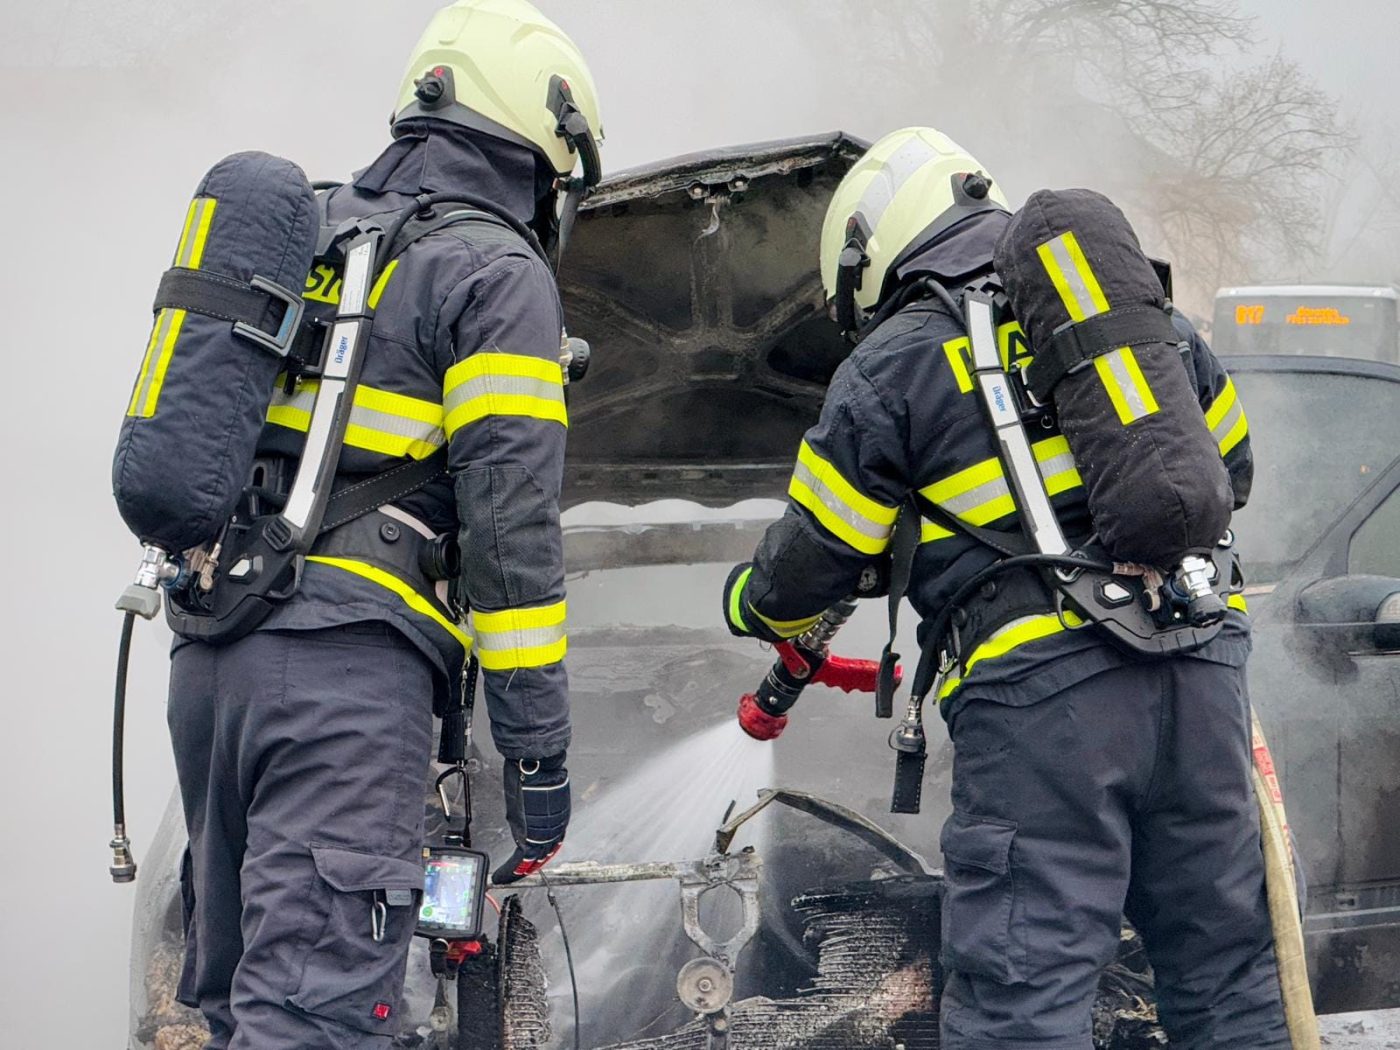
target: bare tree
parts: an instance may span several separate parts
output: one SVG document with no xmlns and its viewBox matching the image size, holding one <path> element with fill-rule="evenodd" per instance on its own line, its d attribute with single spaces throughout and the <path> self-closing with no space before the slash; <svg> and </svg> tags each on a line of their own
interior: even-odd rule
<svg viewBox="0 0 1400 1050">
<path fill-rule="evenodd" d="M 1321 263 L 1330 186 L 1336 171 L 1354 145 L 1354 137 L 1339 115 L 1336 102 L 1312 82 L 1292 61 L 1277 55 L 1261 65 L 1234 75 L 1219 75 L 1206 82 L 1193 105 L 1166 111 L 1138 130 L 1150 135 L 1161 159 L 1148 174 L 1135 205 L 1150 218 L 1197 294 L 1210 295 L 1218 285 L 1288 271 L 1305 272 Z"/>
</svg>

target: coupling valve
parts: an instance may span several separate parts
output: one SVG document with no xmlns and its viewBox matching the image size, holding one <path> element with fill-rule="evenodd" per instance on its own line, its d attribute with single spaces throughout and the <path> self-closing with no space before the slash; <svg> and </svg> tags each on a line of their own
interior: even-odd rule
<svg viewBox="0 0 1400 1050">
<path fill-rule="evenodd" d="M 1213 589 L 1212 584 L 1216 570 L 1213 562 L 1196 555 L 1191 555 L 1183 558 L 1172 578 L 1172 588 L 1186 600 L 1186 617 L 1191 626 L 1199 628 L 1210 626 L 1223 618 L 1226 611 L 1226 604 Z"/>
<path fill-rule="evenodd" d="M 907 706 L 905 716 L 891 733 L 889 740 L 890 747 L 897 752 L 905 754 L 915 755 L 924 753 L 926 749 L 926 737 L 923 725 L 923 698 L 910 696 Z"/>
<path fill-rule="evenodd" d="M 134 881 L 137 871 L 137 866 L 131 851 L 130 841 L 126 834 L 124 825 L 117 823 L 114 827 L 114 835 L 109 845 L 112 850 L 112 863 L 109 870 L 113 882 L 120 884 Z"/>
<path fill-rule="evenodd" d="M 150 621 L 159 612 L 161 603 L 160 588 L 178 586 L 185 576 L 183 562 L 177 557 L 173 557 L 160 547 L 148 544 L 144 549 L 141 563 L 134 581 L 123 592 L 116 603 L 116 610 L 136 614 Z"/>
</svg>

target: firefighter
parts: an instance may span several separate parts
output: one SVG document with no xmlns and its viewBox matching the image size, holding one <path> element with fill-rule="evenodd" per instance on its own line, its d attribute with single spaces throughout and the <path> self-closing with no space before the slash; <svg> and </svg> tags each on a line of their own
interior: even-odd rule
<svg viewBox="0 0 1400 1050">
<path fill-rule="evenodd" d="M 946 873 L 941 945 L 947 976 L 942 1002 L 943 1044 L 948 1050 L 1091 1047 L 1091 1007 L 1100 972 L 1115 956 L 1124 913 L 1143 934 L 1156 974 L 1160 1017 L 1173 1046 L 1287 1047 L 1251 783 L 1250 716 L 1244 678 L 1251 633 L 1242 598 L 1233 597 L 1220 633 L 1198 651 L 1154 660 L 1126 655 L 1095 625 L 1072 631 L 1073 618 L 1056 615 L 1050 593 L 1028 569 L 981 595 L 1021 604 L 999 616 L 970 616 L 957 639 L 920 640 L 950 646 L 956 657 L 936 693 L 953 744 L 952 813 L 940 833 Z M 1017 533 L 1017 506 L 969 375 L 964 320 L 920 281 L 927 276 L 956 291 L 993 272 L 993 247 L 1011 219 L 1004 197 L 971 156 L 933 129 L 911 128 L 888 135 L 854 166 L 834 195 L 821 236 L 821 271 L 831 310 L 861 337 L 831 382 L 819 420 L 800 445 L 785 515 L 769 527 L 751 562 L 734 568 L 724 591 L 724 616 L 732 632 L 773 642 L 798 636 L 828 607 L 856 590 L 864 569 L 886 556 L 899 509 L 912 495 L 923 519 L 908 594 L 926 629 L 962 583 L 1002 556 L 953 524 Z M 1229 377 L 1184 317 L 1172 315 L 1186 366 L 1239 507 L 1248 496 L 1253 469 L 1247 423 Z M 1064 437 L 1054 426 L 1031 435 L 1036 459 L 1064 533 L 1081 541 L 1089 535 L 1086 489 Z M 1007 336 L 1004 354 L 1014 366 L 1030 349 Z M 865 242 L 858 259 L 842 258 L 858 231 Z"/>
<path fill-rule="evenodd" d="M 188 942 L 180 999 L 201 1009 L 213 1033 L 208 1047 L 267 1050 L 387 1046 L 400 1029 L 399 1003 L 422 884 L 423 799 L 434 715 L 458 691 L 471 638 L 445 581 L 431 579 L 414 553 L 444 534 L 459 538 L 462 572 L 451 588 L 469 601 L 493 737 L 505 761 L 506 807 L 517 849 L 494 874 L 503 883 L 536 871 L 559 850 L 570 815 L 564 576 L 558 508 L 567 425 L 561 369 L 562 307 L 546 253 L 517 231 L 523 223 L 548 243 L 558 236 L 558 197 L 579 185 L 572 171 L 601 129 L 592 77 L 572 41 L 525 0 L 460 0 L 437 13 L 409 63 L 392 120 L 392 143 L 349 183 L 324 195 L 324 224 L 401 211 L 423 193 L 467 193 L 515 223 L 465 223 L 415 240 L 384 272 L 369 296 L 377 310 L 339 466 L 342 484 L 449 449 L 447 474 L 317 541 L 296 592 L 248 636 L 225 646 L 176 639 L 168 713 L 190 843 L 181 874 Z M 271 488 L 289 480 L 307 429 L 317 381 L 292 375 L 279 387 L 259 442 L 259 463 Z M 307 278 L 307 311 L 329 317 L 340 293 L 340 273 L 320 267 Z"/>
</svg>

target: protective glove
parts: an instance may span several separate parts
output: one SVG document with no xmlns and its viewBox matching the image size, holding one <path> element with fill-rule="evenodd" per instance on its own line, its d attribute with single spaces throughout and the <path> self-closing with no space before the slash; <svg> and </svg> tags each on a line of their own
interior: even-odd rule
<svg viewBox="0 0 1400 1050">
<path fill-rule="evenodd" d="M 723 594 L 724 620 L 730 632 L 737 637 L 751 637 L 770 642 L 783 641 L 782 637 L 772 630 L 752 613 L 743 594 L 753 570 L 753 563 L 741 563 L 732 569 L 726 581 Z"/>
<path fill-rule="evenodd" d="M 536 872 L 552 859 L 561 847 L 571 814 L 571 793 L 564 753 L 541 760 L 506 760 L 503 775 L 507 820 L 517 847 L 509 859 L 493 872 L 492 881 L 498 885 L 509 884 Z"/>
</svg>

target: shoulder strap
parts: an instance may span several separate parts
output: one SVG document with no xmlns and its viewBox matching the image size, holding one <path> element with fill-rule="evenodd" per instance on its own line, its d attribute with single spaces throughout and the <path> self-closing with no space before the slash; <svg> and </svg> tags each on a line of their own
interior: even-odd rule
<svg viewBox="0 0 1400 1050">
<path fill-rule="evenodd" d="M 365 479 L 334 489 L 325 510 L 320 531 L 322 534 L 415 492 L 447 474 L 448 456 L 446 448 L 440 448 L 424 459 L 396 465 Z"/>
<path fill-rule="evenodd" d="M 889 636 L 881 656 L 876 685 L 876 717 L 890 719 L 893 715 L 893 697 L 897 686 L 895 672 L 900 656 L 894 652 L 900 603 L 908 591 L 911 580 L 913 561 L 921 535 L 921 513 L 912 492 L 900 508 L 892 536 L 891 563 L 888 597 L 888 616 Z"/>
</svg>

